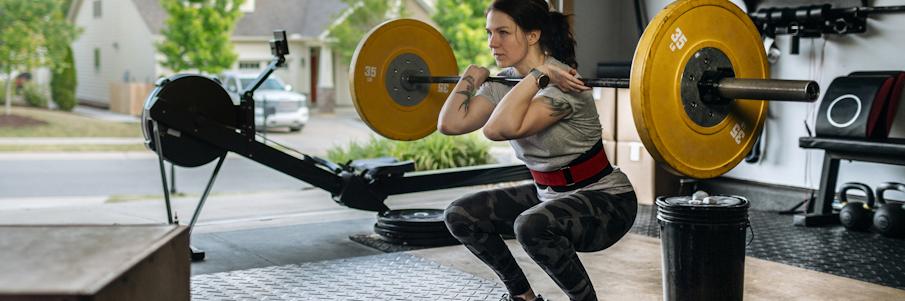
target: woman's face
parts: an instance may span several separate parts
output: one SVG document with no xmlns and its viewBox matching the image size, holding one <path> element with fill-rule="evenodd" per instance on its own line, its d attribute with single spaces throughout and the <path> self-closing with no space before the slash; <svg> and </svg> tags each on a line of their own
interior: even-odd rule
<svg viewBox="0 0 905 301">
<path fill-rule="evenodd" d="M 488 45 L 491 50 L 497 65 L 502 68 L 510 67 L 521 61 L 526 55 L 528 51 L 528 43 L 526 34 L 521 30 L 510 16 L 502 12 L 491 10 L 486 17 Z"/>
</svg>

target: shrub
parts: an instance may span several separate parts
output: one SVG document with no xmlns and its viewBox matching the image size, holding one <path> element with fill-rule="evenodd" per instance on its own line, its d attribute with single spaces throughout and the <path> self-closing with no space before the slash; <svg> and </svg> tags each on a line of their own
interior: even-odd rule
<svg viewBox="0 0 905 301">
<path fill-rule="evenodd" d="M 346 163 L 356 159 L 375 158 L 380 157 L 391 156 L 393 145 L 393 141 L 381 138 L 372 135 L 370 139 L 367 143 L 361 144 L 353 140 L 346 148 L 340 146 L 334 147 L 328 150 L 327 155 L 328 159 L 334 162 L 341 163 Z"/>
<path fill-rule="evenodd" d="M 422 139 L 414 141 L 393 141 L 372 136 L 366 144 L 360 144 L 356 142 L 350 143 L 347 148 L 337 147 L 328 150 L 327 156 L 330 161 L 341 163 L 346 163 L 352 160 L 382 157 L 393 157 L 399 160 L 413 160 L 418 171 L 470 166 L 493 163 L 489 151 L 491 143 L 474 134 L 455 136 L 447 136 L 435 133 Z"/>
<path fill-rule="evenodd" d="M 0 105 L 5 105 L 6 95 L 7 91 L 5 90 L 7 89 L 6 82 L 5 80 L 0 80 Z"/>
<path fill-rule="evenodd" d="M 75 90 L 76 88 L 76 78 L 75 67 L 72 55 L 72 49 L 68 48 L 64 63 L 64 67 L 54 71 L 52 75 L 50 83 L 51 89 L 51 97 L 54 103 L 58 106 L 60 110 L 71 111 L 76 104 Z"/>
<path fill-rule="evenodd" d="M 34 83 L 30 82 L 24 85 L 23 92 L 24 99 L 26 103 L 32 106 L 42 108 L 48 108 L 48 98 L 44 90 L 38 85 Z"/>
</svg>

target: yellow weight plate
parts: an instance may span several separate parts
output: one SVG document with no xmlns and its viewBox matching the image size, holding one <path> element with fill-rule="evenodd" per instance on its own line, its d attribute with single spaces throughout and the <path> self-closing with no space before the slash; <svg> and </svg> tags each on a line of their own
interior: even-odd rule
<svg viewBox="0 0 905 301">
<path fill-rule="evenodd" d="M 353 102 L 362 120 L 377 133 L 385 137 L 396 140 L 416 140 L 435 132 L 439 112 L 444 102 L 453 88 L 454 84 L 430 84 L 424 96 L 414 98 L 408 97 L 408 101 L 398 101 L 398 91 L 390 91 L 388 77 L 392 80 L 394 69 L 391 65 L 396 64 L 400 58 L 412 57 L 419 58 L 433 76 L 451 76 L 458 75 L 456 60 L 448 41 L 433 27 L 420 21 L 409 19 L 399 19 L 386 22 L 371 30 L 360 42 L 354 54 L 350 71 L 350 88 Z"/>
<path fill-rule="evenodd" d="M 685 111 L 681 94 L 681 84 L 686 65 L 695 53 L 705 48 L 716 48 L 728 57 L 737 78 L 767 78 L 768 67 L 760 35 L 748 16 L 733 3 L 723 0 L 685 0 L 674 2 L 665 8 L 651 21 L 638 44 L 633 60 L 630 83 L 633 117 L 643 143 L 655 159 L 677 174 L 701 179 L 719 176 L 734 168 L 749 152 L 763 127 L 767 110 L 767 102 L 758 100 L 736 100 L 731 103 L 728 115 L 720 122 L 706 127 L 694 122 Z"/>
</svg>

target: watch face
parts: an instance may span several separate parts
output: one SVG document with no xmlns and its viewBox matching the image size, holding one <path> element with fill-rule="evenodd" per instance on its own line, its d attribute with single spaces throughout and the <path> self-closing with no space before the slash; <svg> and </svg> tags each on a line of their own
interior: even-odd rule
<svg viewBox="0 0 905 301">
<path fill-rule="evenodd" d="M 538 85 L 540 88 L 544 88 L 548 85 L 550 80 L 549 76 L 543 74 L 539 77 L 538 78 Z"/>
</svg>

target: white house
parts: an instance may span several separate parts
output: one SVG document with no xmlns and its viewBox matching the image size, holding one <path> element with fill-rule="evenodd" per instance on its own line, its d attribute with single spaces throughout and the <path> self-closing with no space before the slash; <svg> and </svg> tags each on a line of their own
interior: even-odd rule
<svg viewBox="0 0 905 301">
<path fill-rule="evenodd" d="M 348 5 L 338 0 L 246 0 L 241 9 L 244 15 L 238 22 L 231 38 L 238 60 L 231 69 L 235 71 L 257 73 L 269 63 L 271 56 L 268 42 L 272 37 L 272 31 L 276 29 L 286 30 L 290 43 L 290 53 L 287 57 L 287 67 L 274 72 L 299 92 L 308 94 L 315 103 L 349 106 L 351 102 L 348 86 L 348 66 L 336 59 L 336 54 L 328 47 L 329 34 L 326 30 L 341 17 Z M 155 41 L 161 41 L 167 15 L 157 0 L 74 0 L 68 19 L 84 31 L 72 45 L 78 82 L 76 95 L 81 103 L 111 107 L 111 86 L 123 83 L 152 83 L 159 77 L 172 75 L 171 71 L 161 66 L 162 56 L 158 54 L 154 46 Z M 429 21 L 433 1 L 417 0 L 403 0 L 411 17 Z"/>
</svg>

